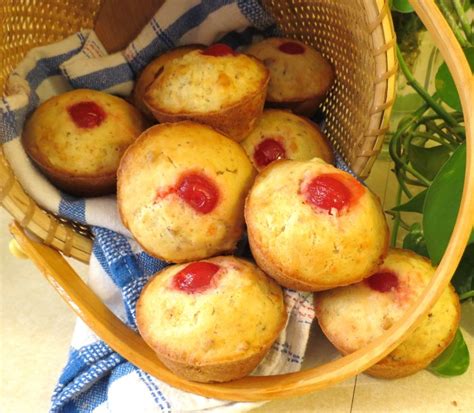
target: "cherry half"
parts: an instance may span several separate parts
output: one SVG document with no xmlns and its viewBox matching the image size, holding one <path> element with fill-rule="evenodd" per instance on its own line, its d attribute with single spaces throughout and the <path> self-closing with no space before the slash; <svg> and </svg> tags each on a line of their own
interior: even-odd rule
<svg viewBox="0 0 474 413">
<path fill-rule="evenodd" d="M 187 293 L 193 293 L 205 291 L 210 288 L 214 275 L 220 270 L 220 266 L 209 262 L 195 262 L 188 265 L 183 269 L 174 275 L 172 283 L 173 287 Z"/>
<path fill-rule="evenodd" d="M 298 43 L 294 42 L 286 42 L 279 45 L 278 49 L 283 52 L 287 54 L 295 55 L 298 54 L 303 54 L 305 51 L 305 47 L 302 45 Z"/>
<path fill-rule="evenodd" d="M 217 57 L 224 56 L 232 55 L 233 56 L 237 55 L 237 54 L 232 48 L 225 44 L 220 43 L 216 43 L 201 51 L 202 54 L 205 55 Z"/>
<path fill-rule="evenodd" d="M 217 187 L 210 179 L 203 175 L 198 173 L 190 173 L 181 177 L 177 184 L 176 189 L 178 196 L 197 212 L 204 214 L 210 213 L 217 205 L 219 198 L 219 192 Z"/>
<path fill-rule="evenodd" d="M 339 178 L 337 174 L 326 174 L 317 176 L 310 181 L 306 189 L 306 199 L 313 205 L 330 213 L 334 208 L 339 212 L 344 208 L 350 205 L 352 196 L 351 191 Z"/>
<path fill-rule="evenodd" d="M 366 281 L 371 289 L 380 292 L 388 292 L 392 290 L 397 289 L 399 282 L 397 275 L 392 272 L 388 271 L 382 271 L 378 272 L 366 279 Z"/>
<path fill-rule="evenodd" d="M 91 128 L 99 126 L 106 118 L 106 114 L 104 110 L 96 103 L 92 101 L 84 101 L 72 105 L 67 108 L 69 114 L 72 119 L 76 125 L 80 128 Z"/>
<path fill-rule="evenodd" d="M 256 148 L 254 154 L 254 159 L 258 167 L 262 168 L 266 166 L 272 162 L 278 159 L 286 159 L 286 153 L 285 149 L 281 143 L 274 139 L 269 138 L 262 141 Z"/>
</svg>

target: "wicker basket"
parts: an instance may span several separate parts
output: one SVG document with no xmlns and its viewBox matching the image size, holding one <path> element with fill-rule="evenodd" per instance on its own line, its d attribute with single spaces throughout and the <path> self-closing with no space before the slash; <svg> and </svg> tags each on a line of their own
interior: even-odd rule
<svg viewBox="0 0 474 413">
<path fill-rule="evenodd" d="M 464 109 L 468 146 L 467 172 L 461 209 L 451 242 L 433 280 L 414 307 L 384 335 L 364 349 L 325 365 L 301 372 L 271 377 L 251 377 L 225 384 L 202 384 L 189 382 L 174 375 L 165 368 L 141 339 L 110 312 L 72 270 L 57 251 L 87 263 L 91 250 L 91 239 L 87 229 L 70 222 L 64 222 L 44 211 L 23 191 L 2 155 L 0 161 L 0 201 L 18 223 L 12 227 L 12 231 L 23 252 L 34 261 L 81 317 L 115 350 L 140 368 L 178 388 L 216 398 L 251 401 L 300 395 L 343 380 L 368 368 L 395 348 L 412 330 L 417 322 L 431 307 L 449 281 L 461 257 L 474 217 L 474 181 L 473 118 L 472 105 L 474 90 L 472 74 L 454 37 L 432 0 L 414 2 L 417 12 L 432 34 L 451 70 L 457 85 L 463 85 L 461 96 Z M 327 122 L 327 135 L 354 171 L 363 177 L 368 175 L 382 144 L 394 98 L 396 66 L 394 47 L 395 41 L 387 0 L 265 0 L 264 4 L 273 15 L 282 31 L 288 36 L 299 39 L 316 47 L 334 64 L 338 78 L 323 107 Z M 0 59 L 4 62 L 0 79 L 0 89 L 8 73 L 31 47 L 57 40 L 81 28 L 94 26 L 108 50 L 116 50 L 124 46 L 136 33 L 161 1 L 149 0 L 141 2 L 141 8 L 133 7 L 133 0 L 120 1 L 120 7 L 113 7 L 119 0 L 64 1 L 54 0 L 36 2 L 5 0 L 0 7 Z M 29 239 L 21 228 L 26 228 L 42 240 L 42 244 Z"/>
<path fill-rule="evenodd" d="M 265 5 L 275 18 L 283 33 L 315 46 L 333 63 L 337 74 L 336 82 L 323 106 L 327 122 L 327 136 L 355 173 L 362 177 L 367 177 L 381 148 L 395 94 L 395 88 L 397 67 L 394 48 L 395 39 L 387 1 L 379 0 L 338 0 L 299 1 L 291 0 L 266 0 Z M 158 0 L 141 1 L 140 10 L 133 6 L 133 0 L 121 1 L 116 0 L 68 1 L 50 0 L 32 5 L 27 2 L 10 0 L 0 6 L 3 25 L 0 26 L 0 57 L 5 63 L 1 69 L 0 86 L 2 90 L 9 73 L 31 47 L 57 40 L 84 27 L 92 27 L 95 21 L 96 31 L 108 50 L 116 50 L 124 47 L 150 17 L 162 1 Z M 23 190 L 0 152 L 0 201 L 20 225 L 66 255 L 88 263 L 92 245 L 90 235 L 86 228 L 71 222 L 64 221 L 42 210 Z"/>
</svg>

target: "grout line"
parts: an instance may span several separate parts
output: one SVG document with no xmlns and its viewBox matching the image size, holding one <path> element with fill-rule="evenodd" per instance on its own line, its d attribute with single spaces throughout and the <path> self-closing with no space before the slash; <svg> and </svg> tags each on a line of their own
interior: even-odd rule
<svg viewBox="0 0 474 413">
<path fill-rule="evenodd" d="M 358 375 L 356 375 L 355 378 L 353 390 L 351 402 L 350 411 L 349 413 L 352 413 L 353 407 L 355 396 L 356 389 L 357 383 Z"/>
</svg>

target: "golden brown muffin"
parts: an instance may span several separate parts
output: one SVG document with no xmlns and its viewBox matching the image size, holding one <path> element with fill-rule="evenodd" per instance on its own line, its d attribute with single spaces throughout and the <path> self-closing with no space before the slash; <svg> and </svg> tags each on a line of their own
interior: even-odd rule
<svg viewBox="0 0 474 413">
<path fill-rule="evenodd" d="M 165 64 L 176 58 L 182 57 L 187 53 L 194 50 L 204 48 L 204 46 L 198 45 L 189 45 L 187 46 L 182 46 L 164 53 L 153 60 L 143 69 L 136 82 L 133 93 L 133 102 L 136 107 L 150 119 L 154 119 L 153 115 L 146 106 L 144 102 L 144 96 L 147 89 L 161 72 Z"/>
<path fill-rule="evenodd" d="M 122 159 L 118 173 L 118 206 L 123 223 L 147 252 L 156 257 L 173 262 L 184 262 L 208 257 L 233 250 L 242 233 L 244 199 L 254 179 L 255 171 L 241 146 L 208 126 L 189 121 L 156 125 L 145 131 L 127 151 Z"/>
<path fill-rule="evenodd" d="M 391 249 L 380 269 L 374 274 L 362 282 L 348 286 L 315 294 L 316 314 L 321 328 L 332 344 L 345 354 L 351 353 L 367 345 L 380 336 L 402 317 L 415 302 L 432 277 L 435 270 L 427 259 L 407 250 Z M 413 374 L 429 365 L 451 342 L 459 325 L 460 313 L 459 299 L 450 284 L 446 289 L 429 313 L 408 338 L 387 356 L 368 370 L 367 374 L 384 378 L 397 378 Z"/>
<path fill-rule="evenodd" d="M 296 113 L 308 116 L 313 115 L 331 87 L 335 77 L 334 71 L 331 65 L 318 51 L 303 43 L 295 40 L 282 38 L 269 38 L 251 45 L 245 52 L 260 59 L 270 71 L 270 82 L 268 88 L 267 103 L 275 107 L 282 107 L 290 109 Z"/>
<path fill-rule="evenodd" d="M 54 185 L 68 193 L 78 196 L 97 196 L 115 192 L 116 174 L 120 159 L 128 146 L 138 137 L 145 127 L 145 122 L 138 110 L 122 99 L 102 92 L 84 89 L 78 89 L 51 98 L 39 106 L 28 120 L 23 131 L 22 143 L 29 156 Z"/>
<path fill-rule="evenodd" d="M 257 170 L 259 171 L 275 160 L 281 159 L 302 160 L 308 160 L 316 157 L 320 158 L 329 163 L 333 163 L 333 156 L 332 151 L 325 137 L 316 125 L 308 119 L 295 115 L 288 111 L 284 110 L 266 109 L 259 119 L 255 127 L 250 134 L 241 144 Z"/>
<path fill-rule="evenodd" d="M 245 216 L 252 253 L 259 267 L 285 287 L 307 291 L 319 291 L 360 281 L 374 272 L 382 262 L 388 247 L 388 227 L 378 198 L 367 188 L 350 175 L 319 159 L 315 158 L 306 162 L 285 160 L 272 163 L 259 174 L 247 198 L 245 209 Z"/>
<path fill-rule="evenodd" d="M 287 317 L 281 288 L 254 265 L 244 260 L 228 256 L 212 258 L 208 260 L 167 267 L 149 281 L 142 292 L 136 307 L 137 324 L 141 335 L 157 354 L 161 361 L 173 372 L 190 380 L 202 382 L 222 382 L 237 379 L 247 375 L 259 364 L 285 325 Z"/>
<path fill-rule="evenodd" d="M 165 66 L 163 71 L 146 91 L 145 98 L 145 103 L 159 122 L 172 122 L 189 119 L 212 126 L 236 141 L 240 141 L 249 134 L 258 117 L 262 113 L 269 76 L 268 72 L 262 63 L 253 57 L 235 52 L 227 46 L 222 44 L 216 44 L 204 50 L 196 50 L 174 60 Z"/>
</svg>

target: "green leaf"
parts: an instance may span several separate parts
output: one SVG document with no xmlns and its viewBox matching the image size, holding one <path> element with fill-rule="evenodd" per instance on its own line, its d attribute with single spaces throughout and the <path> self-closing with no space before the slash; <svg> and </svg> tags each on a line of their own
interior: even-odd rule
<svg viewBox="0 0 474 413">
<path fill-rule="evenodd" d="M 423 212 L 423 231 L 430 258 L 435 265 L 439 263 L 448 244 L 456 219 L 462 194 L 466 161 L 466 147 L 465 143 L 458 147 L 449 160 L 444 164 L 428 189 L 425 200 Z M 474 242 L 474 237 L 472 233 L 469 243 Z"/>
<path fill-rule="evenodd" d="M 461 295 L 474 291 L 474 244 L 472 244 L 467 246 L 460 263 L 452 279 L 452 283 L 455 288 L 457 293 Z"/>
<path fill-rule="evenodd" d="M 408 0 L 393 0 L 391 6 L 392 10 L 402 13 L 410 13 L 414 11 Z"/>
<path fill-rule="evenodd" d="M 400 205 L 393 208 L 392 207 L 392 211 L 411 212 L 423 213 L 422 212 L 427 190 L 423 190 L 423 191 L 419 193 L 405 203 Z"/>
<path fill-rule="evenodd" d="M 432 362 L 428 368 L 428 370 L 437 375 L 446 377 L 457 376 L 466 372 L 469 366 L 470 357 L 468 349 L 460 330 L 458 329 L 452 342 L 439 357 Z"/>
<path fill-rule="evenodd" d="M 393 106 L 393 113 L 403 114 L 407 113 L 411 114 L 412 113 L 421 106 L 424 102 L 423 98 L 419 94 L 415 93 L 411 93 L 404 95 L 398 95 Z"/>
<path fill-rule="evenodd" d="M 420 223 L 416 223 L 411 225 L 408 233 L 405 237 L 403 241 L 403 248 L 411 250 L 422 256 L 429 257 L 428 252 Z"/>
<path fill-rule="evenodd" d="M 408 151 L 408 157 L 410 162 L 414 168 L 429 180 L 432 180 L 436 175 L 441 167 L 449 158 L 450 149 L 446 146 L 440 145 L 428 148 L 410 144 Z"/>
<path fill-rule="evenodd" d="M 452 108 L 458 111 L 462 111 L 459 95 L 452 77 L 445 62 L 439 68 L 435 78 L 435 86 L 438 94 L 441 99 L 448 105 Z M 470 66 L 472 71 L 474 71 L 474 47 L 464 49 L 465 55 Z"/>
</svg>

